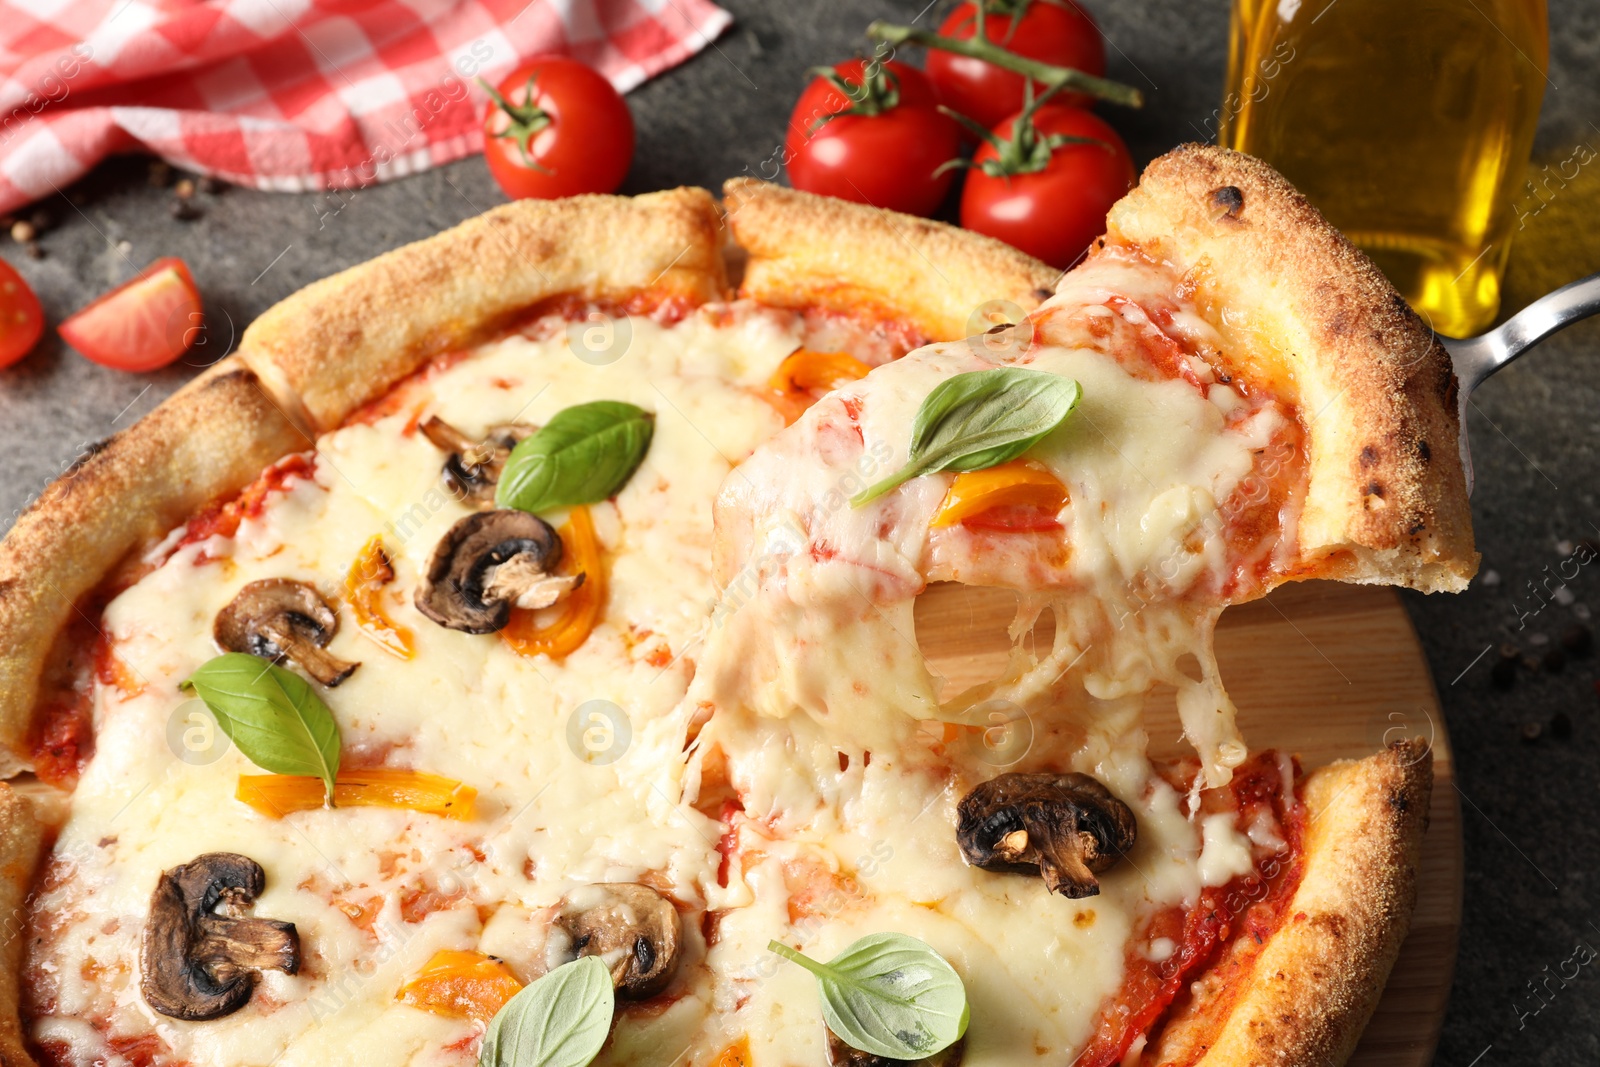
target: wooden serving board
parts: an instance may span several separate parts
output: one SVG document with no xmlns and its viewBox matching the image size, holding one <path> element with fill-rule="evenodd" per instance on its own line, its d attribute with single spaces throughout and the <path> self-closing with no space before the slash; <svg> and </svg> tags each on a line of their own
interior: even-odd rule
<svg viewBox="0 0 1600 1067">
<path fill-rule="evenodd" d="M 1395 738 L 1422 736 L 1431 740 L 1435 772 L 1430 824 L 1423 844 L 1418 901 L 1411 928 L 1377 1011 L 1350 1062 L 1357 1067 L 1427 1067 L 1437 1043 L 1450 989 L 1461 916 L 1463 864 L 1459 806 L 1450 747 L 1427 663 L 1399 598 L 1388 589 L 1313 582 L 1285 586 L 1262 601 L 1228 609 L 1218 626 L 1217 647 L 1223 679 L 1240 712 L 1239 723 L 1251 747 L 1275 747 L 1296 753 L 1308 771 L 1337 759 L 1365 757 Z M 1015 597 L 1008 592 L 944 584 L 930 589 L 917 604 L 917 639 L 931 662 L 956 690 L 996 676 L 1005 664 Z M 1154 754 L 1183 752 L 1175 705 L 1157 695 L 1148 712 L 1148 729 Z"/>
</svg>

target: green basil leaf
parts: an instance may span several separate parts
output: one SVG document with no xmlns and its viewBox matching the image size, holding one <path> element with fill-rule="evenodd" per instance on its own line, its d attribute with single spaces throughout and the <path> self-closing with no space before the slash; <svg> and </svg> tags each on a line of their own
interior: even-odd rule
<svg viewBox="0 0 1600 1067">
<path fill-rule="evenodd" d="M 561 966 L 537 979 L 506 1003 L 494 1017 L 484 1037 L 478 1062 L 479 1067 L 586 1067 L 598 1055 L 609 1034 L 614 1008 L 613 982 L 609 970 L 598 956 L 587 956 Z"/>
<path fill-rule="evenodd" d="M 243 653 L 227 653 L 209 660 L 182 683 L 182 688 L 194 690 L 215 717 L 219 727 L 249 760 L 271 773 L 314 776 L 323 779 L 331 807 L 335 777 L 340 764 L 340 733 L 336 721 L 308 682 L 298 674 L 266 660 Z"/>
<path fill-rule="evenodd" d="M 1058 427 L 1075 408 L 1082 394 L 1078 382 L 1045 372 L 1021 368 L 1000 368 L 959 374 L 945 380 L 923 401 L 914 419 L 908 461 L 903 468 L 851 498 L 851 507 L 859 507 L 915 477 L 947 470 L 961 472 L 981 470 L 1015 459 Z"/>
<path fill-rule="evenodd" d="M 603 501 L 621 490 L 642 461 L 652 440 L 654 415 L 631 404 L 615 401 L 596 401 L 563 409 L 538 431 L 518 444 L 507 460 L 496 490 L 496 503 L 502 508 L 514 508 L 533 513 L 557 508 Z"/>
<path fill-rule="evenodd" d="M 855 942 L 827 964 L 820 964 L 777 940 L 769 943 L 768 949 L 806 968 L 817 977 L 826 1024 L 843 1042 L 860 1051 L 897 1060 L 918 1060 L 935 1054 L 960 1040 L 967 1028 L 969 1015 L 964 985 L 952 966 L 931 947 L 916 938 L 896 933 L 875 933 Z"/>
</svg>

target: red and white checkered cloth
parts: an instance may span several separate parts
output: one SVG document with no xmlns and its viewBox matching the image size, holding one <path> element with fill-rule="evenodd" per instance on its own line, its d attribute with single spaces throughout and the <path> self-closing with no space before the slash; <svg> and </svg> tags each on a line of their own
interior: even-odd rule
<svg viewBox="0 0 1600 1067">
<path fill-rule="evenodd" d="M 0 213 L 62 189 L 110 153 L 145 149 L 179 167 L 262 189 L 296 191 L 356 186 L 409 174 L 482 150 L 480 78 L 493 83 L 531 56 L 566 53 L 598 68 L 622 92 L 702 49 L 731 22 L 730 16 L 708 0 L 0 0 Z"/>
</svg>

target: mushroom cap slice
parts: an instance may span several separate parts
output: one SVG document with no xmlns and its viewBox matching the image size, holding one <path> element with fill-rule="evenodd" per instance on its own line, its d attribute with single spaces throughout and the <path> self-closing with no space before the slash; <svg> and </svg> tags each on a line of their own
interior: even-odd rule
<svg viewBox="0 0 1600 1067">
<path fill-rule="evenodd" d="M 209 853 L 162 873 L 153 896 L 141 946 L 141 990 L 147 1003 L 158 1013 L 189 1021 L 209 1020 L 235 1012 L 250 999 L 262 969 L 271 968 L 295 975 L 300 963 L 298 934 L 294 924 L 242 915 L 264 887 L 264 870 L 250 858 L 233 853 Z"/>
<path fill-rule="evenodd" d="M 957 839 L 965 859 L 974 866 L 987 870 L 1042 874 L 1049 890 L 1074 899 L 1098 894 L 1100 888 L 1094 875 L 1108 869 L 1137 842 L 1137 825 L 1131 809 L 1094 778 L 1084 774 L 1005 773 L 974 788 L 958 805 Z"/>
<path fill-rule="evenodd" d="M 914 1061 L 888 1058 L 853 1048 L 825 1026 L 827 1038 L 826 1053 L 828 1067 L 956 1067 L 963 1062 L 965 1042 L 964 1036 L 936 1054 Z"/>
<path fill-rule="evenodd" d="M 277 577 L 248 583 L 216 616 L 212 633 L 217 644 L 226 651 L 246 653 L 275 661 L 287 657 L 325 686 L 334 687 L 346 679 L 359 664 L 341 660 L 323 650 L 340 628 L 337 613 L 309 583 Z"/>
<path fill-rule="evenodd" d="M 493 508 L 499 477 L 510 454 L 517 444 L 534 432 L 534 427 L 518 423 L 501 424 L 491 427 L 483 441 L 475 442 L 465 434 L 436 416 L 430 416 L 419 427 L 428 440 L 448 454 L 440 473 L 447 490 L 466 504 L 483 508 Z"/>
<path fill-rule="evenodd" d="M 599 956 L 610 968 L 617 995 L 629 999 L 644 999 L 659 993 L 671 979 L 681 954 L 681 928 L 678 913 L 672 902 L 654 889 L 639 883 L 600 883 L 580 888 L 565 896 L 553 924 L 571 938 L 574 957 Z"/>
<path fill-rule="evenodd" d="M 509 583 L 496 582 L 496 572 L 508 565 L 519 577 L 519 586 L 547 577 L 561 558 L 562 542 L 552 527 L 537 516 L 511 508 L 477 512 L 456 522 L 436 546 L 413 601 L 420 612 L 441 626 L 475 635 L 501 630 L 509 620 L 512 605 L 518 598 L 518 590 Z"/>
</svg>

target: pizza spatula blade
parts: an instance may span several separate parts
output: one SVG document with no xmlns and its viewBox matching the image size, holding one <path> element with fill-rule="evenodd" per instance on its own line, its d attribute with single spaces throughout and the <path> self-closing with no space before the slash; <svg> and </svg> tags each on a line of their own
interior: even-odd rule
<svg viewBox="0 0 1600 1067">
<path fill-rule="evenodd" d="M 1451 359 L 1458 386 L 1459 448 L 1469 496 L 1475 484 L 1467 433 L 1467 406 L 1473 391 L 1495 372 L 1507 365 L 1536 343 L 1576 321 L 1600 313 L 1600 272 L 1562 287 L 1533 302 L 1495 329 L 1475 337 L 1463 339 L 1440 338 Z"/>
</svg>

